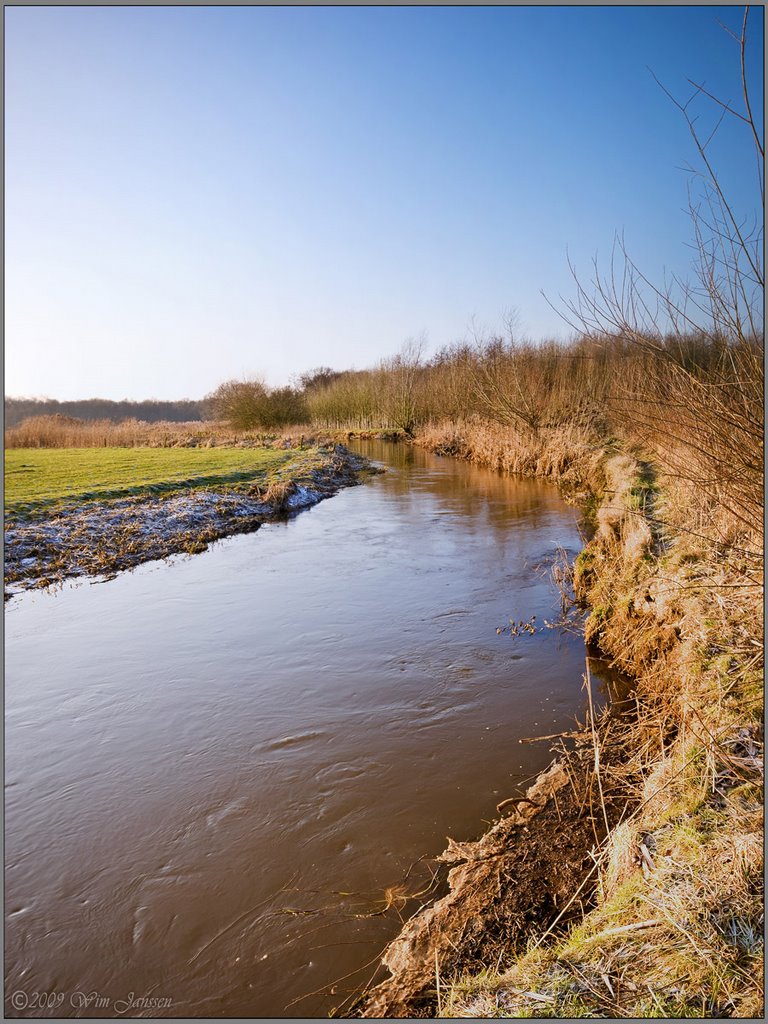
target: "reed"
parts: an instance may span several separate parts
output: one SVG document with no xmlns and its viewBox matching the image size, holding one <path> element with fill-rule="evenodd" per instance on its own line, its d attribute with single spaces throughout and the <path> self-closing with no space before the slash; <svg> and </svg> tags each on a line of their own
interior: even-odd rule
<svg viewBox="0 0 768 1024">
<path fill-rule="evenodd" d="M 109 420 L 84 420 L 59 414 L 28 417 L 18 425 L 5 430 L 5 448 L 75 448 L 108 447 L 166 447 L 181 446 L 202 435 L 202 423 L 187 423 L 165 422 L 153 423 L 132 419 L 116 423 Z"/>
<path fill-rule="evenodd" d="M 304 424 L 289 424 L 273 429 L 237 429 L 222 421 L 161 422 L 155 423 L 133 420 L 117 423 L 107 420 L 83 420 L 57 415 L 30 418 L 4 432 L 6 449 L 27 448 L 75 448 L 116 447 L 184 448 L 207 447 L 296 447 L 315 442 L 321 437 L 327 440 L 327 432 L 315 430 Z"/>
</svg>

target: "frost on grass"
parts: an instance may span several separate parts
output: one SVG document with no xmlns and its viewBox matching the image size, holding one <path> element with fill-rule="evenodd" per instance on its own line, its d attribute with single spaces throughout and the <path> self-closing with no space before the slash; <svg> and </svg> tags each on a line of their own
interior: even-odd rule
<svg viewBox="0 0 768 1024">
<path fill-rule="evenodd" d="M 256 530 L 264 522 L 308 508 L 346 486 L 358 482 L 356 475 L 364 466 L 363 461 L 337 450 L 330 463 L 309 473 L 304 483 L 288 480 L 238 491 L 192 490 L 164 497 L 135 497 L 71 505 L 44 519 L 8 523 L 5 533 L 5 564 L 6 598 L 29 588 L 50 586 L 70 577 L 110 575 L 148 561 L 165 558 L 178 553 L 194 554 L 203 551 L 210 542 L 228 535 Z"/>
</svg>

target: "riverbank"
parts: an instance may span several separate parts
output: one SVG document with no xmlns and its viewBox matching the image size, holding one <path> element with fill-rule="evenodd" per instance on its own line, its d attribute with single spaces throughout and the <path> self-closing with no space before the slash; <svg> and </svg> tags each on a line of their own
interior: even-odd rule
<svg viewBox="0 0 768 1024">
<path fill-rule="evenodd" d="M 293 514 L 337 493 L 343 487 L 357 484 L 371 468 L 365 460 L 338 445 L 276 452 L 269 450 L 251 466 L 224 467 L 217 475 L 208 464 L 200 475 L 141 484 L 134 479 L 109 478 L 99 489 L 93 489 L 94 481 L 84 483 L 85 494 L 57 496 L 55 484 L 41 490 L 41 499 L 6 502 L 5 551 L 5 598 L 31 588 L 47 587 L 73 577 L 92 576 L 104 579 L 145 562 L 181 553 L 192 554 L 205 550 L 210 542 L 234 534 L 256 530 L 264 522 Z"/>
<path fill-rule="evenodd" d="M 383 957 L 393 976 L 365 994 L 357 1009 L 358 1016 L 579 1017 L 761 1016 L 763 1004 L 762 884 L 763 742 L 762 543 L 703 507 L 699 498 L 619 443 L 578 425 L 518 438 L 494 425 L 476 422 L 433 426 L 416 435 L 415 444 L 510 472 L 549 477 L 586 510 L 592 536 L 572 568 L 570 583 L 587 612 L 584 635 L 634 681 L 634 713 L 598 721 L 525 794 L 531 803 L 520 804 L 476 843 L 451 843 L 440 859 L 457 865 L 448 873 L 449 895 L 410 919 Z"/>
</svg>

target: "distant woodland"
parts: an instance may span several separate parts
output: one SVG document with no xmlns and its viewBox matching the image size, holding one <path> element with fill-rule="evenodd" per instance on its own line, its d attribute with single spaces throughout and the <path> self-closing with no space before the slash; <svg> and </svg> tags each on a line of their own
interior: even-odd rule
<svg viewBox="0 0 768 1024">
<path fill-rule="evenodd" d="M 204 417 L 204 401 L 181 400 L 177 401 L 145 400 L 141 401 L 114 401 L 103 399 L 92 399 L 72 401 L 59 401 L 54 399 L 12 398 L 6 397 L 4 407 L 6 429 L 16 426 L 28 417 L 56 414 L 86 420 L 106 420 L 117 422 L 133 418 L 148 422 L 170 421 L 175 422 L 197 421 Z"/>
</svg>

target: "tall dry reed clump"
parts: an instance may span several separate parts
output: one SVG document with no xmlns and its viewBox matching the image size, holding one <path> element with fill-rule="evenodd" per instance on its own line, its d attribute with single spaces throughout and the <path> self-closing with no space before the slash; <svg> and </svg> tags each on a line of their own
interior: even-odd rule
<svg viewBox="0 0 768 1024">
<path fill-rule="evenodd" d="M 123 422 L 80 420 L 59 415 L 30 418 L 5 432 L 5 448 L 149 447 L 204 447 L 227 446 L 257 447 L 262 446 L 299 447 L 305 444 L 318 443 L 327 438 L 301 424 L 274 430 L 252 429 L 234 429 L 225 422 L 202 421 L 149 423 L 137 420 L 127 420 Z"/>
<path fill-rule="evenodd" d="M 764 474 L 763 469 L 764 379 L 762 343 L 755 338 L 738 338 L 728 343 L 716 337 L 709 345 L 706 362 L 682 360 L 677 352 L 663 349 L 644 361 L 644 376 L 619 390 L 615 404 L 629 426 L 628 433 L 641 449 L 652 455 L 670 485 L 688 493 L 688 504 L 695 514 L 694 521 L 670 523 L 677 528 L 711 529 L 716 543 L 749 544 L 757 554 L 762 550 Z"/>
<path fill-rule="evenodd" d="M 463 420 L 450 420 L 430 423 L 417 432 L 416 443 L 438 454 L 455 456 L 507 473 L 549 478 L 558 483 L 564 490 L 583 495 L 599 487 L 602 479 L 601 472 L 604 444 L 596 432 L 578 424 L 569 423 L 540 429 L 536 432 L 505 425 L 480 417 Z"/>
<path fill-rule="evenodd" d="M 108 420 L 84 420 L 59 414 L 30 417 L 5 432 L 5 448 L 129 447 L 143 446 L 168 447 L 180 444 L 186 439 L 202 436 L 201 423 L 149 423 L 131 418 L 118 423 Z"/>
</svg>

